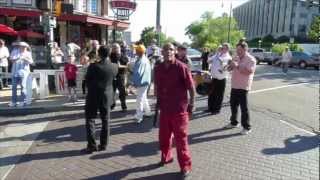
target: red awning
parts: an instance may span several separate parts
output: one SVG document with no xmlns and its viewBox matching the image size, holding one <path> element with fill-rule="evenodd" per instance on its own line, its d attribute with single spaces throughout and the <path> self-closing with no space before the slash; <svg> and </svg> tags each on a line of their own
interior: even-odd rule
<svg viewBox="0 0 320 180">
<path fill-rule="evenodd" d="M 12 36 L 16 36 L 17 34 L 17 32 L 13 29 L 12 28 L 2 24 L 0 24 L 0 34 L 11 35 Z"/>
<path fill-rule="evenodd" d="M 89 15 L 68 14 L 63 14 L 57 18 L 60 21 L 70 21 L 86 23 L 101 24 L 101 25 L 112 26 L 114 22 L 114 20 L 102 17 L 95 16 Z M 122 29 L 126 29 L 129 27 L 129 23 L 121 21 L 117 21 L 117 27 L 121 28 Z"/>
<path fill-rule="evenodd" d="M 11 16 L 20 16 L 33 17 L 37 17 L 43 14 L 42 13 L 42 12 L 38 10 L 34 10 L 30 9 L 26 10 L 25 9 L 9 8 L 0 7 L 0 15 Z"/>
<path fill-rule="evenodd" d="M 21 30 L 17 32 L 19 33 L 18 34 L 20 37 L 33 38 L 41 39 L 45 37 L 43 34 L 36 32 L 35 32 L 28 30 Z"/>
</svg>

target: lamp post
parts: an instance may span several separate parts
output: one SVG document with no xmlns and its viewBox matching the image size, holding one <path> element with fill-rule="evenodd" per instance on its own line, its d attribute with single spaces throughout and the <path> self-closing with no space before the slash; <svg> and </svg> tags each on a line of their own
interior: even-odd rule
<svg viewBox="0 0 320 180">
<path fill-rule="evenodd" d="M 157 9 L 156 24 L 156 29 L 158 36 L 157 43 L 160 48 L 161 46 L 160 40 L 161 28 L 160 20 L 161 12 L 161 0 L 157 0 Z"/>
<path fill-rule="evenodd" d="M 232 12 L 232 2 L 230 2 L 230 11 L 229 15 L 228 30 L 228 43 L 230 43 L 230 36 L 231 26 Z"/>
</svg>

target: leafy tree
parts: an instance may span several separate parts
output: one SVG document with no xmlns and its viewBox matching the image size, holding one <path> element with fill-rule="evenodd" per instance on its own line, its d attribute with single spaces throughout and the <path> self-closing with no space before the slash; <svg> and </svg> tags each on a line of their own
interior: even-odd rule
<svg viewBox="0 0 320 180">
<path fill-rule="evenodd" d="M 207 47 L 211 49 L 215 49 L 222 43 L 227 42 L 228 38 L 229 18 L 227 14 L 225 14 L 221 17 L 213 18 L 213 12 L 206 12 L 201 16 L 200 20 L 196 21 L 192 23 L 186 27 L 186 35 L 188 35 L 192 42 L 191 46 L 195 48 L 200 48 Z M 236 20 L 233 18 L 231 19 L 230 38 L 231 44 L 234 45 L 238 42 L 240 38 L 244 37 L 244 33 L 238 29 Z"/>
<path fill-rule="evenodd" d="M 319 40 L 318 38 L 320 38 L 320 16 L 316 16 L 313 20 L 311 24 L 310 30 L 309 30 L 308 34 L 309 38 L 315 41 L 316 42 L 320 41 Z"/>
<path fill-rule="evenodd" d="M 141 41 L 146 45 L 150 45 L 153 40 L 158 40 L 158 39 L 160 35 L 160 44 L 163 45 L 165 43 L 169 42 L 173 42 L 175 41 L 173 37 L 167 37 L 164 33 L 160 33 L 160 34 L 156 32 L 154 27 L 145 27 L 141 34 L 141 38 L 140 41 Z"/>
</svg>

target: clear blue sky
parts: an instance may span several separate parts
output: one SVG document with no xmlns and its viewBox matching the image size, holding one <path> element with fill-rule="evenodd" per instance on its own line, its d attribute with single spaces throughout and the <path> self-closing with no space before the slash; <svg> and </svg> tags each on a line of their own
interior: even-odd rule
<svg viewBox="0 0 320 180">
<path fill-rule="evenodd" d="M 188 25 L 194 21 L 198 20 L 202 14 L 206 11 L 213 11 L 215 16 L 221 16 L 222 13 L 229 13 L 230 6 L 231 2 L 233 7 L 239 6 L 249 0 L 161 0 L 161 19 L 162 31 L 168 35 L 174 37 L 177 41 L 182 42 L 190 42 L 189 38 L 185 34 L 185 29 Z M 137 4 L 137 8 L 135 12 L 131 15 L 130 20 L 131 24 L 129 29 L 132 33 L 132 40 L 135 41 L 139 40 L 141 32 L 144 28 L 150 26 L 155 26 L 156 22 L 156 4 L 157 0 L 136 0 Z"/>
</svg>

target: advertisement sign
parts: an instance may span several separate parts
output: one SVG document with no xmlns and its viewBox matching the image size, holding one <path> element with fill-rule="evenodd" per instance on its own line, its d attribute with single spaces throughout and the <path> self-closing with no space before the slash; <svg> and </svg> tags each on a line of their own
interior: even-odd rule
<svg viewBox="0 0 320 180">
<path fill-rule="evenodd" d="M 113 11 L 115 15 L 118 20 L 129 20 L 130 15 L 135 11 L 137 4 L 135 1 L 127 0 L 113 0 L 109 2 L 111 3 L 110 4 L 111 8 Z"/>
<path fill-rule="evenodd" d="M 30 5 L 32 5 L 32 0 L 12 0 L 12 3 L 17 4 Z"/>
</svg>

